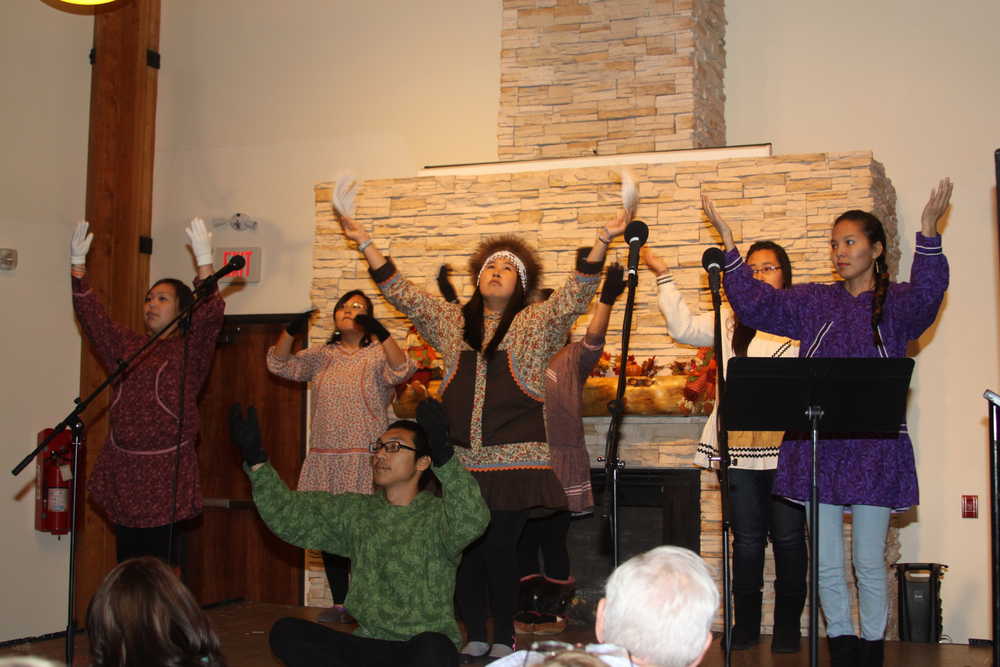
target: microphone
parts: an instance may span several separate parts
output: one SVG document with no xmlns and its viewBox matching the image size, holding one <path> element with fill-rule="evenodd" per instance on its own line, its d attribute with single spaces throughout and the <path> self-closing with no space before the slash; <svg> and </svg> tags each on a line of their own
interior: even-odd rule
<svg viewBox="0 0 1000 667">
<path fill-rule="evenodd" d="M 721 249 L 713 246 L 706 249 L 703 254 L 702 259 L 703 266 L 708 273 L 710 286 L 713 293 L 718 293 L 720 288 L 720 278 L 725 262 L 725 255 Z"/>
<path fill-rule="evenodd" d="M 624 235 L 629 247 L 629 252 L 627 266 L 627 272 L 630 277 L 637 276 L 638 272 L 639 250 L 646 243 L 649 233 L 648 225 L 640 220 L 633 220 L 627 225 Z"/>
<path fill-rule="evenodd" d="M 200 289 L 204 289 L 208 286 L 214 285 L 221 278 L 232 272 L 240 270 L 245 266 L 246 262 L 245 258 L 241 255 L 234 255 L 227 263 L 210 276 L 203 280 Z"/>
</svg>

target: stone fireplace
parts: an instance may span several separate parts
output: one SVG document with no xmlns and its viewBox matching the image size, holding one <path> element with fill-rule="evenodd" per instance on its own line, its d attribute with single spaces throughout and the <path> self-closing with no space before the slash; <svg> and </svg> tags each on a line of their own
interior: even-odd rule
<svg viewBox="0 0 1000 667">
<path fill-rule="evenodd" d="M 613 217 L 620 206 L 620 168 L 627 165 L 637 177 L 640 199 L 636 217 L 650 225 L 649 245 L 668 262 L 691 307 L 709 308 L 707 281 L 699 261 L 705 246 L 719 243 L 701 211 L 701 194 L 712 196 L 742 248 L 759 239 L 778 239 L 789 252 L 797 281 L 832 281 L 828 255 L 829 228 L 836 215 L 852 207 L 872 211 L 883 220 L 893 248 L 896 240 L 895 191 L 880 164 L 869 151 L 771 156 L 770 145 L 725 148 L 723 73 L 725 20 L 722 0 L 504 0 L 498 163 L 428 168 L 415 177 L 368 180 L 359 184 L 356 215 L 405 276 L 433 294 L 438 266 L 450 263 L 461 299 L 471 296 L 472 285 L 465 268 L 470 252 L 483 237 L 516 232 L 536 247 L 544 263 L 543 286 L 556 287 L 572 272 L 575 247 L 592 244 L 597 229 Z M 328 313 L 340 294 L 359 287 L 375 298 L 377 315 L 396 336 L 404 335 L 409 323 L 379 296 L 356 249 L 343 236 L 330 207 L 331 182 L 315 185 L 316 224 L 312 297 L 314 307 Z M 621 455 L 629 469 L 692 470 L 693 452 L 705 418 L 679 415 L 624 418 Z M 640 359 L 655 355 L 661 364 L 690 358 L 696 350 L 671 340 L 656 306 L 654 277 L 643 271 L 637 293 L 630 352 Z M 721 573 L 721 517 L 719 488 L 714 473 L 699 472 L 698 528 L 700 552 Z M 310 554 L 307 604 L 330 604 L 320 560 Z M 585 425 L 593 466 L 603 453 L 607 418 L 587 417 Z M 613 314 L 606 347 L 615 354 L 620 348 L 623 303 Z M 312 344 L 327 339 L 329 320 L 323 317 L 311 331 Z M 891 529 L 887 562 L 899 558 L 895 529 Z M 616 242 L 608 257 L 624 259 L 626 248 Z M 575 324 L 574 335 L 581 335 L 590 319 L 585 315 Z M 764 632 L 770 632 L 770 610 L 765 608 Z M 769 553 L 765 580 L 774 580 Z M 894 275 L 899 252 L 889 262 Z M 765 605 L 773 598 L 768 584 Z"/>
</svg>

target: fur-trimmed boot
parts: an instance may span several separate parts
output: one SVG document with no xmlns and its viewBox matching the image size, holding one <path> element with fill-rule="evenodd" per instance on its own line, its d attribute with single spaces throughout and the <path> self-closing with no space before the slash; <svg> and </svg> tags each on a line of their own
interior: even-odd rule
<svg viewBox="0 0 1000 667">
<path fill-rule="evenodd" d="M 540 589 L 540 595 L 538 599 L 538 607 L 539 616 L 534 623 L 534 633 L 541 635 L 557 634 L 563 631 L 567 625 L 566 612 L 575 595 L 575 579 L 571 577 L 565 580 L 559 580 L 546 577 Z"/>
<path fill-rule="evenodd" d="M 535 573 L 521 578 L 519 584 L 517 606 L 517 610 L 514 616 L 515 633 L 532 634 L 535 630 L 535 624 L 539 616 L 539 602 L 542 587 L 546 579 L 540 574 Z"/>
<path fill-rule="evenodd" d="M 828 643 L 831 660 L 831 667 L 857 667 L 860 663 L 858 662 L 859 656 L 859 640 L 857 636 L 851 635 L 843 635 L 834 637 L 828 637 Z"/>
</svg>

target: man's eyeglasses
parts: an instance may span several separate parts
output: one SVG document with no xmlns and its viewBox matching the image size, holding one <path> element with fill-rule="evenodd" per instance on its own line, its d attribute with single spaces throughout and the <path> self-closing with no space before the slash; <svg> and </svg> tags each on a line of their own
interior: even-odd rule
<svg viewBox="0 0 1000 667">
<path fill-rule="evenodd" d="M 418 451 L 415 448 L 405 444 L 401 441 L 397 440 L 391 440 L 383 442 L 380 438 L 369 444 L 369 451 L 373 454 L 384 448 L 387 453 L 393 454 L 399 451 L 399 449 L 406 449 L 414 452 Z"/>
<path fill-rule="evenodd" d="M 757 275 L 761 274 L 768 275 L 773 272 L 780 271 L 782 267 L 771 265 L 765 265 L 758 268 L 751 268 L 753 275 Z"/>
</svg>

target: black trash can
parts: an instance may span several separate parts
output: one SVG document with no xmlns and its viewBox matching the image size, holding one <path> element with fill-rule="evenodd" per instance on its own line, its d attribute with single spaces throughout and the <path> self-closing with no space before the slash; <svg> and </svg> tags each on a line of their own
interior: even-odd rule
<svg viewBox="0 0 1000 667">
<path fill-rule="evenodd" d="M 940 584 L 943 571 L 948 565 L 933 563 L 901 563 L 896 565 L 896 571 L 898 587 L 899 636 L 902 641 L 929 643 L 938 643 L 942 633 L 942 610 L 940 596 Z"/>
</svg>

